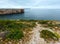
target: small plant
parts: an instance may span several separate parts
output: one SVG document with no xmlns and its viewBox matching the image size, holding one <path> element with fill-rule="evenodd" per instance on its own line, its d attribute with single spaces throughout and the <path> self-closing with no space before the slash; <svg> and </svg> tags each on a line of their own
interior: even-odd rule
<svg viewBox="0 0 60 44">
<path fill-rule="evenodd" d="M 56 33 L 56 32 L 53 33 L 53 32 L 50 31 L 49 30 L 42 30 L 40 33 L 41 33 L 41 37 L 44 38 L 44 40 L 50 40 L 51 39 L 51 40 L 58 41 L 60 37 L 59 34 Z M 57 36 L 58 35 L 58 36 Z"/>
<path fill-rule="evenodd" d="M 45 20 L 41 20 L 40 22 L 39 20 L 39 24 L 48 24 L 49 21 Z"/>
<path fill-rule="evenodd" d="M 23 36 L 24 38 L 24 35 L 22 31 L 17 29 L 13 29 L 15 30 L 11 29 L 10 31 L 11 32 L 6 35 L 6 39 L 14 40 L 18 40 L 22 38 Z"/>
</svg>

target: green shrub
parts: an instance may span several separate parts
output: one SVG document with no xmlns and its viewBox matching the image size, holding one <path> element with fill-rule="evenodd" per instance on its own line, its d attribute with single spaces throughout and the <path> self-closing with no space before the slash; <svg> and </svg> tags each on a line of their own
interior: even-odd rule
<svg viewBox="0 0 60 44">
<path fill-rule="evenodd" d="M 6 35 L 6 39 L 14 40 L 18 40 L 22 38 L 24 35 L 22 31 L 21 30 L 13 29 L 15 30 L 11 29 L 10 31 L 11 32 Z"/>
<path fill-rule="evenodd" d="M 0 20 L 0 32 L 3 31 L 8 31 L 10 33 L 6 34 L 6 38 L 5 39 L 13 40 L 11 39 L 16 40 L 23 38 L 22 37 L 24 36 L 23 31 L 25 31 L 25 28 L 27 30 L 33 28 L 31 27 L 35 27 L 35 25 L 36 25 L 34 20 Z"/>
<path fill-rule="evenodd" d="M 46 30 L 43 30 L 39 33 L 41 33 L 41 37 L 45 39 L 46 40 L 50 39 L 55 40 L 59 40 L 59 38 L 56 33 L 57 32 L 54 33 L 50 31 Z M 59 35 L 59 34 L 58 33 L 58 35 Z"/>
<path fill-rule="evenodd" d="M 40 22 L 39 20 L 39 24 L 46 24 L 50 21 L 45 20 L 41 20 Z"/>
</svg>

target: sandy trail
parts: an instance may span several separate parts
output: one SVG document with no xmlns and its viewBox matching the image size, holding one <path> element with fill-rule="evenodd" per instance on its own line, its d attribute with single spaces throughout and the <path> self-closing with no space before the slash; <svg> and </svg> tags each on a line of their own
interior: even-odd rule
<svg viewBox="0 0 60 44">
<path fill-rule="evenodd" d="M 40 32 L 38 31 L 41 31 L 42 27 L 40 27 L 40 24 L 36 23 L 37 26 L 33 28 L 32 35 L 29 37 L 31 37 L 30 41 L 27 41 L 29 42 L 25 44 L 45 44 L 47 43 L 43 40 L 45 39 L 40 38 Z"/>
</svg>

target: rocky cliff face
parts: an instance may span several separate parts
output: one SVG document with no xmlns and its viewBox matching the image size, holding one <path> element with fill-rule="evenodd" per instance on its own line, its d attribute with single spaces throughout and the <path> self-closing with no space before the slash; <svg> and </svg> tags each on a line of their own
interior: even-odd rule
<svg viewBox="0 0 60 44">
<path fill-rule="evenodd" d="M 9 14 L 20 14 L 24 13 L 24 9 L 0 9 L 0 15 Z"/>
</svg>

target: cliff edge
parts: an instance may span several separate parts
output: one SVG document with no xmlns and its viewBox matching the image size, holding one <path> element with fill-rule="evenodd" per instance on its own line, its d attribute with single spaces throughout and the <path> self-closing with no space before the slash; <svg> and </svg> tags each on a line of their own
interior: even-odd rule
<svg viewBox="0 0 60 44">
<path fill-rule="evenodd" d="M 9 14 L 20 14 L 24 13 L 24 9 L 0 9 L 0 15 Z"/>
</svg>

